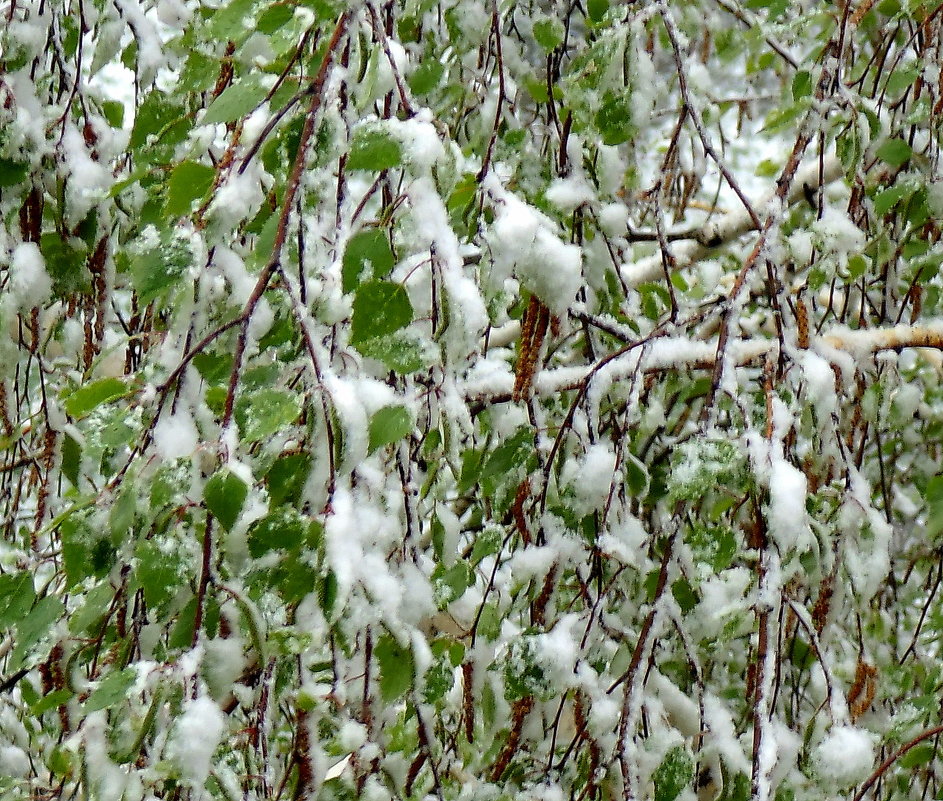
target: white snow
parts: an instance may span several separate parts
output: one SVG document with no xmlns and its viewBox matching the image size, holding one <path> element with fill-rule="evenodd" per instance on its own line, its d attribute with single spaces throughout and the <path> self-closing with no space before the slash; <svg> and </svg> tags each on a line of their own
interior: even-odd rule
<svg viewBox="0 0 943 801">
<path fill-rule="evenodd" d="M 864 232 L 854 224 L 846 214 L 834 206 L 827 206 L 824 211 L 822 217 L 813 224 L 813 230 L 824 250 L 833 254 L 839 258 L 840 263 L 845 263 L 848 255 L 862 252 L 866 243 L 866 238 Z"/>
<path fill-rule="evenodd" d="M 180 768 L 184 777 L 197 787 L 202 786 L 209 774 L 213 755 L 221 740 L 226 728 L 226 719 L 219 707 L 205 695 L 186 702 L 183 713 L 176 722 L 169 746 L 169 752 Z"/>
<path fill-rule="evenodd" d="M 168 415 L 162 415 L 154 429 L 153 435 L 155 447 L 163 460 L 170 461 L 182 457 L 191 455 L 195 450 L 199 440 L 199 435 L 192 417 L 189 412 L 179 408 L 175 413 Z"/>
<path fill-rule="evenodd" d="M 562 242 L 556 232 L 556 226 L 550 219 L 503 187 L 492 174 L 485 181 L 487 190 L 492 199 L 496 218 L 487 234 L 496 270 L 491 280 L 500 283 L 513 272 L 527 289 L 534 294 L 557 315 L 564 314 L 582 283 L 582 253 L 578 246 Z"/>
<path fill-rule="evenodd" d="M 813 760 L 818 774 L 842 787 L 854 785 L 865 779 L 874 767 L 875 753 L 875 738 L 870 732 L 850 725 L 835 726 L 816 747 L 813 754 Z"/>
<path fill-rule="evenodd" d="M 807 480 L 805 475 L 780 455 L 772 459 L 769 482 L 770 498 L 768 520 L 770 533 L 783 552 L 795 548 L 804 549 L 809 543 L 810 538 L 806 517 L 805 503 L 807 495 Z"/>
<path fill-rule="evenodd" d="M 577 502 L 578 510 L 582 515 L 603 508 L 608 498 L 611 486 L 615 478 L 615 467 L 616 457 L 610 447 L 602 443 L 598 443 L 589 447 L 582 459 L 570 459 L 565 463 L 562 475 L 562 482 L 573 489 Z"/>
<path fill-rule="evenodd" d="M 20 309 L 25 309 L 42 305 L 49 297 L 52 289 L 52 282 L 45 268 L 45 262 L 38 245 L 32 242 L 23 242 L 15 246 L 10 263 L 10 289 Z"/>
</svg>

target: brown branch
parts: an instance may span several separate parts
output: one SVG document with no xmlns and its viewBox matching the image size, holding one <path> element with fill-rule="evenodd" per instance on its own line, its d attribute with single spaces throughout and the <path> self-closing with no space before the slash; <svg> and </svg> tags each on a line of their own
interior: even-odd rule
<svg viewBox="0 0 943 801">
<path fill-rule="evenodd" d="M 851 801 L 861 801 L 870 789 L 897 760 L 917 745 L 930 738 L 943 733 L 943 725 L 939 725 L 920 734 L 902 746 L 882 763 L 860 787 Z"/>
<path fill-rule="evenodd" d="M 339 45 L 346 31 L 351 14 L 349 10 L 342 13 L 337 23 L 320 67 L 309 87 L 311 100 L 299 141 L 298 149 L 293 167 L 287 183 L 273 244 L 272 254 L 260 274 L 255 286 L 240 315 L 241 323 L 234 353 L 234 360 L 225 402 L 221 426 L 224 431 L 232 421 L 237 387 L 242 366 L 242 360 L 247 346 L 248 330 L 251 317 L 280 263 L 282 249 L 286 240 L 289 221 L 295 197 L 299 189 L 308 154 L 315 130 L 315 123 L 324 99 L 324 86 Z"/>
</svg>

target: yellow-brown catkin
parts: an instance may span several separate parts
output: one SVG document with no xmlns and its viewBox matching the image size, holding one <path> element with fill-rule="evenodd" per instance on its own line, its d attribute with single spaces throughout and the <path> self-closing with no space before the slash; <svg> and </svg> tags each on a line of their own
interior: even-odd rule
<svg viewBox="0 0 943 801">
<path fill-rule="evenodd" d="M 531 534 L 527 525 L 526 516 L 524 512 L 524 505 L 530 495 L 530 483 L 527 477 L 519 485 L 512 508 L 512 512 L 515 525 L 523 540 L 526 545 L 530 545 L 532 540 Z"/>
<path fill-rule="evenodd" d="M 919 318 L 922 310 L 922 286 L 915 284 L 909 291 L 911 305 L 910 322 L 913 326 Z"/>
<path fill-rule="evenodd" d="M 523 315 L 521 322 L 521 329 L 518 359 L 515 370 L 515 383 L 513 391 L 513 399 L 518 400 L 521 393 L 521 389 L 527 380 L 525 372 L 529 359 L 533 336 L 533 332 L 536 320 L 536 312 L 539 302 L 535 296 L 531 296 L 528 306 Z"/>
<path fill-rule="evenodd" d="M 309 711 L 300 707 L 297 709 L 295 739 L 295 756 L 298 768 L 298 781 L 296 798 L 307 798 L 315 785 L 315 779 L 311 761 L 311 748 L 309 728 Z"/>
<path fill-rule="evenodd" d="M 14 433 L 13 423 L 9 413 L 8 396 L 6 383 L 0 379 L 0 422 L 3 426 L 4 434 L 8 437 L 12 437 Z"/>
<path fill-rule="evenodd" d="M 471 662 L 466 662 L 462 664 L 463 684 L 463 717 L 464 729 L 467 741 L 470 743 L 474 741 L 474 730 L 475 722 L 473 688 L 473 666 Z"/>
<path fill-rule="evenodd" d="M 803 300 L 799 296 L 795 300 L 795 309 L 797 328 L 797 344 L 800 349 L 808 349 L 810 341 L 808 311 Z"/>
<path fill-rule="evenodd" d="M 873 6 L 876 0 L 863 0 L 849 19 L 851 27 L 857 27 L 863 18 Z"/>
<path fill-rule="evenodd" d="M 876 694 L 877 679 L 877 669 L 859 657 L 853 682 L 848 695 L 848 702 L 851 716 L 853 723 L 870 708 Z"/>
<path fill-rule="evenodd" d="M 820 636 L 826 624 L 830 608 L 831 600 L 834 590 L 834 585 L 835 577 L 834 573 L 830 573 L 823 581 L 820 587 L 819 594 L 812 610 L 812 620 L 817 634 Z"/>
</svg>

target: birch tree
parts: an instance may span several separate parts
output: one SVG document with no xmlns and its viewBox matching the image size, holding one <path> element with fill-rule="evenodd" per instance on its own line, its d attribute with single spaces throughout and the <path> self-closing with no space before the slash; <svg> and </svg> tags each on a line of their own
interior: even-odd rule
<svg viewBox="0 0 943 801">
<path fill-rule="evenodd" d="M 350 0 L 2 0 L 0 29 L 0 789 L 8 799 L 425 799 L 475 801 L 776 801 L 940 797 L 943 486 L 943 244 L 941 6 L 919 0 L 690 0 Z"/>
</svg>

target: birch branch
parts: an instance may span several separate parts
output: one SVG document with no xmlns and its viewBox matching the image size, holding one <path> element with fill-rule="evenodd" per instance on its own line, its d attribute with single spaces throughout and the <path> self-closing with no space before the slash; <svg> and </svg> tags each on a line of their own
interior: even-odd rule
<svg viewBox="0 0 943 801">
<path fill-rule="evenodd" d="M 679 243 L 672 249 L 678 269 L 689 266 L 705 256 L 713 250 L 757 228 L 746 209 L 742 209 L 710 222 L 698 231 L 694 239 Z M 834 154 L 826 155 L 823 165 L 816 159 L 803 166 L 797 173 L 787 197 L 787 205 L 791 206 L 803 199 L 807 192 L 812 192 L 839 179 L 842 174 L 842 166 Z M 623 281 L 633 287 L 645 282 L 659 280 L 662 274 L 662 258 L 660 252 L 633 262 L 622 264 L 620 271 Z M 776 193 L 772 192 L 759 204 L 753 204 L 755 208 L 763 208 L 774 199 Z"/>
<path fill-rule="evenodd" d="M 605 380 L 614 381 L 638 371 L 651 372 L 678 369 L 710 369 L 714 366 L 717 353 L 717 339 L 698 341 L 682 336 L 656 338 L 637 348 L 626 348 L 626 352 L 617 358 L 606 357 L 605 371 L 600 369 L 602 364 L 571 366 L 542 371 L 535 376 L 534 389 L 536 396 L 547 397 L 563 391 L 576 389 L 597 375 L 605 376 Z M 849 359 L 860 362 L 882 351 L 910 348 L 924 348 L 943 351 L 943 318 L 938 318 L 921 325 L 900 325 L 877 329 L 853 330 L 843 326 L 835 326 L 819 337 L 811 338 L 811 350 L 838 367 L 846 367 Z M 464 383 L 464 395 L 470 403 L 496 403 L 510 400 L 515 376 L 509 371 L 479 380 L 469 380 Z M 737 367 L 761 363 L 770 353 L 779 347 L 778 340 L 754 338 L 728 340 L 727 349 Z"/>
</svg>

